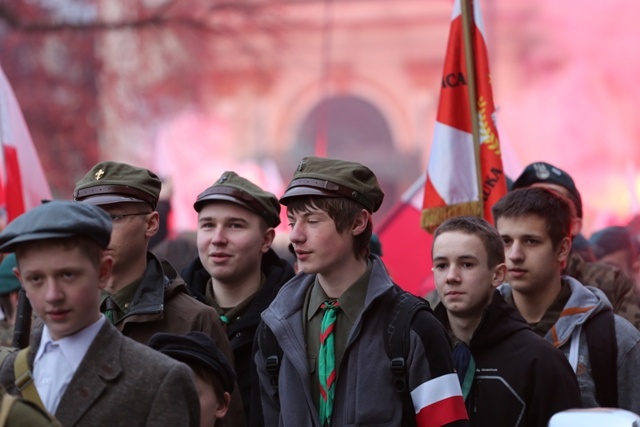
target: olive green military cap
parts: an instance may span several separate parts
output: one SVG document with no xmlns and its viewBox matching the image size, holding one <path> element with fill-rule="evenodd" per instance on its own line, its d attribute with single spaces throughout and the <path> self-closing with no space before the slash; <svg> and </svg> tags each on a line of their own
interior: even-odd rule
<svg viewBox="0 0 640 427">
<path fill-rule="evenodd" d="M 270 227 L 277 227 L 280 223 L 280 205 L 275 195 L 262 189 L 248 180 L 231 171 L 225 171 L 214 184 L 198 195 L 193 208 L 199 213 L 205 204 L 212 201 L 229 201 L 240 205 L 262 217 Z"/>
<path fill-rule="evenodd" d="M 76 201 L 85 202 L 96 205 L 104 205 L 127 202 L 138 203 L 148 203 L 155 210 L 161 188 L 161 181 L 157 175 L 147 169 L 133 166 L 128 164 L 110 161 L 97 163 L 76 185 L 73 196 Z"/>
<path fill-rule="evenodd" d="M 13 252 L 17 246 L 23 243 L 34 241 L 81 236 L 91 239 L 102 249 L 106 249 L 110 241 L 112 228 L 112 222 L 108 214 L 102 209 L 97 206 L 69 201 L 51 201 L 35 207 L 17 217 L 7 225 L 5 229 L 0 233 L 0 252 Z"/>
<path fill-rule="evenodd" d="M 280 199 L 280 203 L 286 206 L 292 198 L 302 196 L 342 197 L 356 201 L 365 207 L 368 211 L 373 212 L 378 210 L 384 198 L 384 194 L 374 173 L 368 168 L 360 163 L 341 160 L 315 157 L 304 157 L 300 163 L 294 174 L 293 178 L 284 194 Z"/>
</svg>

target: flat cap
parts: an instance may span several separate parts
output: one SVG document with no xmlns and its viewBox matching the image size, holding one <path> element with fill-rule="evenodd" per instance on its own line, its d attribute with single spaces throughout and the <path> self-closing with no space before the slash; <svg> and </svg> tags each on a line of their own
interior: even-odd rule
<svg viewBox="0 0 640 427">
<path fill-rule="evenodd" d="M 262 217 L 270 227 L 275 227 L 280 224 L 280 213 L 281 207 L 275 195 L 262 189 L 248 180 L 231 171 L 225 171 L 214 184 L 198 195 L 193 207 L 198 213 L 207 202 L 220 200 L 232 202 L 242 206 Z"/>
<path fill-rule="evenodd" d="M 293 197 L 308 196 L 341 197 L 353 200 L 361 204 L 370 212 L 376 212 L 382 203 L 384 195 L 374 173 L 368 168 L 360 163 L 341 160 L 315 157 L 304 157 L 294 173 L 293 178 L 284 194 L 280 199 L 281 204 L 286 205 Z"/>
<path fill-rule="evenodd" d="M 183 335 L 168 333 L 157 333 L 152 336 L 148 342 L 148 346 L 190 366 L 195 364 L 212 371 L 222 384 L 224 391 L 232 394 L 236 378 L 235 372 L 224 355 L 210 336 L 202 332 L 194 331 Z"/>
<path fill-rule="evenodd" d="M 15 254 L 12 253 L 5 256 L 0 264 L 0 295 L 6 294 L 17 291 L 22 287 L 18 279 L 13 272 L 13 268 L 17 266 Z"/>
<path fill-rule="evenodd" d="M 574 204 L 576 209 L 576 213 L 579 218 L 583 218 L 582 200 L 572 177 L 564 171 L 546 162 L 536 162 L 528 165 L 517 179 L 513 183 L 511 190 L 527 187 L 537 183 L 547 183 L 559 185 L 567 190 L 571 200 Z"/>
<path fill-rule="evenodd" d="M 157 204 L 162 183 L 158 176 L 147 169 L 133 166 L 128 164 L 110 161 L 105 161 L 97 164 L 77 183 L 73 195 L 74 200 L 99 205 L 104 205 L 127 202 L 147 202 L 154 210 Z"/>
<path fill-rule="evenodd" d="M 103 250 L 107 247 L 111 238 L 112 223 L 108 214 L 102 209 L 96 206 L 68 201 L 51 201 L 35 207 L 11 221 L 0 234 L 0 252 L 12 252 L 19 244 L 32 241 L 79 236 L 83 236 L 95 241 Z"/>
</svg>

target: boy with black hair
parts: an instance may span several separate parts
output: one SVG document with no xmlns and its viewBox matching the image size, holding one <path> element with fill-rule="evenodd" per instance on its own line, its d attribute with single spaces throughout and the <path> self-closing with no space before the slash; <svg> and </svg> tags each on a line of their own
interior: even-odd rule
<svg viewBox="0 0 640 427">
<path fill-rule="evenodd" d="M 148 345 L 164 354 L 188 365 L 193 371 L 200 401 L 200 427 L 214 427 L 219 419 L 223 418 L 228 410 L 236 378 L 235 372 L 224 355 L 209 336 L 201 332 L 194 331 L 184 335 L 165 333 L 156 333 L 150 340 Z"/>
<path fill-rule="evenodd" d="M 514 308 L 507 304 L 496 289 L 503 282 L 506 272 L 503 242 L 496 229 L 480 217 L 456 217 L 443 222 L 435 231 L 432 249 L 434 278 L 441 303 L 435 308 L 435 315 L 449 330 L 454 341 L 454 358 L 470 420 L 472 426 L 502 427 L 523 426 L 546 427 L 551 416 L 559 411 L 582 406 L 579 387 L 571 367 L 562 353 L 532 331 Z"/>
<path fill-rule="evenodd" d="M 640 383 L 636 380 L 640 364 L 640 334 L 628 321 L 611 313 L 611 305 L 603 292 L 596 288 L 584 285 L 573 277 L 563 276 L 562 272 L 570 252 L 572 220 L 575 216 L 573 204 L 557 192 L 545 188 L 532 187 L 513 190 L 496 203 L 492 208 L 497 228 L 504 242 L 508 281 L 499 288 L 504 298 L 519 311 L 535 332 L 564 352 L 577 376 L 584 407 L 610 406 L 627 409 L 636 413 L 640 411 Z"/>
<path fill-rule="evenodd" d="M 271 375 L 272 362 L 261 342 L 257 340 L 258 351 L 255 357 L 259 379 L 265 426 L 318 426 L 341 425 L 364 426 L 378 425 L 457 426 L 469 425 L 458 381 L 453 368 L 450 345 L 446 332 L 429 311 L 419 318 L 427 332 L 421 337 L 410 327 L 406 370 L 411 411 L 409 423 L 403 424 L 403 395 L 394 389 L 394 379 L 384 340 L 387 318 L 383 313 L 400 290 L 392 281 L 379 257 L 368 253 L 372 230 L 372 213 L 378 210 L 384 196 L 373 172 L 359 163 L 307 156 L 302 160 L 280 202 L 288 208 L 290 235 L 301 273 L 287 283 L 262 316 L 264 326 L 270 328 L 282 350 L 277 377 Z"/>
</svg>

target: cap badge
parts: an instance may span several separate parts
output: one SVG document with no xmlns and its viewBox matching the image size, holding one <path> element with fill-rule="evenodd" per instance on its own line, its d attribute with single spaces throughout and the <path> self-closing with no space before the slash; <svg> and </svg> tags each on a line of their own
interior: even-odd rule
<svg viewBox="0 0 640 427">
<path fill-rule="evenodd" d="M 223 174 L 218 180 L 216 183 L 217 184 L 222 184 L 226 181 L 227 181 L 228 178 L 226 174 Z"/>
<path fill-rule="evenodd" d="M 95 173 L 95 178 L 96 180 L 100 180 L 105 173 L 103 169 L 100 169 L 99 171 Z"/>
<path fill-rule="evenodd" d="M 304 169 L 305 161 L 306 160 L 302 159 L 299 164 L 297 169 L 298 171 L 302 171 Z"/>
<path fill-rule="evenodd" d="M 545 180 L 549 178 L 550 174 L 550 172 L 545 164 L 539 163 L 533 165 L 534 170 L 536 175 L 538 179 Z"/>
</svg>

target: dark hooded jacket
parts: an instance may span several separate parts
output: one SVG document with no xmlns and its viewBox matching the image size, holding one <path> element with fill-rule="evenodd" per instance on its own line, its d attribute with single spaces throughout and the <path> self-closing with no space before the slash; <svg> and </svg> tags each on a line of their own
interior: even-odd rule
<svg viewBox="0 0 640 427">
<path fill-rule="evenodd" d="M 533 332 L 518 312 L 505 301 L 496 290 L 490 305 L 485 309 L 482 320 L 471 338 L 470 347 L 476 366 L 472 387 L 465 402 L 472 427 L 546 427 L 549 419 L 555 413 L 563 410 L 582 406 L 580 391 L 575 375 L 564 354 Z M 436 317 L 449 329 L 449 324 L 444 304 L 439 304 L 435 310 Z M 457 345 L 467 345 L 458 341 Z"/>
<path fill-rule="evenodd" d="M 235 359 L 237 378 L 245 409 L 245 414 L 249 419 L 251 396 L 251 383 L 253 352 L 253 341 L 256 330 L 261 320 L 260 314 L 267 308 L 282 286 L 295 275 L 292 266 L 285 260 L 280 258 L 272 248 L 262 256 L 261 270 L 266 278 L 264 285 L 258 291 L 246 309 L 227 326 L 227 334 Z M 202 264 L 199 258 L 195 258 L 183 271 L 182 274 L 192 295 L 201 302 L 205 302 L 206 287 L 211 277 Z"/>
</svg>

